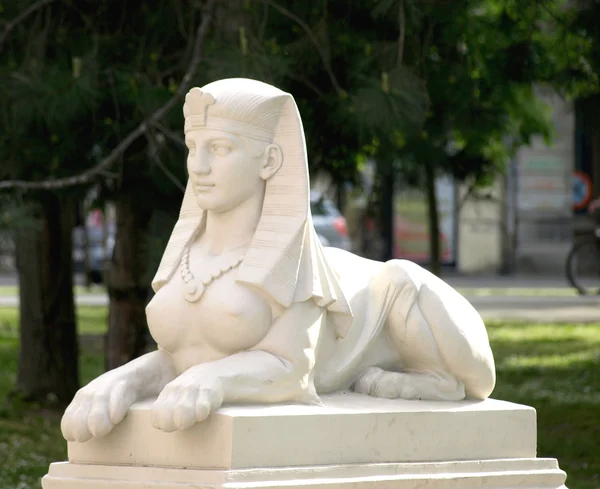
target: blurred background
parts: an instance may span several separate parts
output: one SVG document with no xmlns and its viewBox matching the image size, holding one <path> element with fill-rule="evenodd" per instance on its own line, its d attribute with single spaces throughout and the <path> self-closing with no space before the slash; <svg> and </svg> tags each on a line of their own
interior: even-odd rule
<svg viewBox="0 0 600 489">
<path fill-rule="evenodd" d="M 189 88 L 227 77 L 248 77 L 271 83 L 294 95 L 304 122 L 312 183 L 311 209 L 321 242 L 381 261 L 399 257 L 417 262 L 456 286 L 487 318 L 500 379 L 494 396 L 535 406 L 539 414 L 541 455 L 556 457 L 569 474 L 569 488 L 600 488 L 600 398 L 599 239 L 589 207 L 600 194 L 600 0 L 245 0 L 151 0 L 137 3 L 102 0 L 0 0 L 0 406 L 0 487 L 36 488 L 50 461 L 66 456 L 57 426 L 60 413 L 82 383 L 153 348 L 143 311 L 152 294 L 149 285 L 177 217 L 186 180 L 182 103 Z"/>
</svg>

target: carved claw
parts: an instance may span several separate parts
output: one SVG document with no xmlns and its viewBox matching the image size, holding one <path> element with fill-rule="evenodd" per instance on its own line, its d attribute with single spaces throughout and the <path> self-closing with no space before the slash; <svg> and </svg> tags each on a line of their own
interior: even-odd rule
<svg viewBox="0 0 600 489">
<path fill-rule="evenodd" d="M 197 423 L 205 420 L 209 414 L 220 407 L 223 401 L 223 388 L 216 382 L 212 381 L 208 382 L 205 376 L 199 374 L 195 374 L 192 368 L 166 386 L 152 406 L 151 419 L 154 427 L 166 432 L 170 432 L 187 429 Z"/>
<path fill-rule="evenodd" d="M 135 390 L 125 380 L 118 377 L 109 372 L 78 391 L 73 400 L 66 410 L 61 421 L 61 430 L 64 438 L 69 441 L 85 442 L 94 437 L 102 437 L 109 433 L 116 425 L 122 421 L 132 404 L 136 401 L 137 395 Z"/>
</svg>

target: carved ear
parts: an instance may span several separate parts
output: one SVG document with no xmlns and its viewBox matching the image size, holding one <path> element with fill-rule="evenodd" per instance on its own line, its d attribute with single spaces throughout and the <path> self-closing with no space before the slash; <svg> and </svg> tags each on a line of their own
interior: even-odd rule
<svg viewBox="0 0 600 489">
<path fill-rule="evenodd" d="M 274 176 L 280 168 L 283 162 L 283 156 L 281 148 L 275 144 L 270 144 L 265 148 L 264 159 L 260 173 L 260 176 L 263 180 L 267 180 Z"/>
</svg>

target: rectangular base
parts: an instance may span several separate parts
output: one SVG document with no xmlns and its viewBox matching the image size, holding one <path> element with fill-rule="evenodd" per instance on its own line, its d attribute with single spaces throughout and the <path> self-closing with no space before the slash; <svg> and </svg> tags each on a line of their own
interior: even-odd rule
<svg viewBox="0 0 600 489">
<path fill-rule="evenodd" d="M 567 489 L 564 484 L 566 476 L 554 459 L 509 459 L 505 460 L 483 460 L 455 462 L 364 464 L 266 469 L 220 470 L 176 469 L 172 468 L 82 465 L 64 462 L 51 464 L 49 474 L 42 479 L 42 489 L 182 489 L 186 488 L 269 489 L 298 489 L 317 486 L 333 489 L 413 489 L 420 487 L 431 489 L 515 489 L 519 488 L 540 489 Z"/>
<path fill-rule="evenodd" d="M 354 393 L 341 393 L 322 397 L 325 406 L 289 405 L 226 406 L 214 413 L 205 421 L 185 431 L 168 433 L 153 428 L 150 421 L 150 400 L 133 405 L 124 421 L 105 437 L 86 442 L 68 444 L 69 462 L 80 464 L 125 465 L 205 469 L 242 469 L 260 467 L 287 467 L 350 464 L 529 458 L 536 457 L 536 414 L 533 408 L 497 400 L 448 402 L 416 401 L 378 399 Z"/>
</svg>

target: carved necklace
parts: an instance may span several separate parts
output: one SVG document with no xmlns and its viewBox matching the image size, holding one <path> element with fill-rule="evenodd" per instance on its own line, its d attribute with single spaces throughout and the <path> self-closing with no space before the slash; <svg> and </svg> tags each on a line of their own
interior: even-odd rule
<svg viewBox="0 0 600 489">
<path fill-rule="evenodd" d="M 189 246 L 185 248 L 181 261 L 180 272 L 185 285 L 184 297 L 187 302 L 197 302 L 203 295 L 208 287 L 217 279 L 226 273 L 238 267 L 242 262 L 245 255 L 245 251 L 241 251 L 237 253 L 226 252 L 226 255 L 230 255 L 228 261 L 220 258 L 215 259 L 213 263 L 207 266 L 200 277 L 195 277 L 189 267 L 189 256 L 190 250 Z"/>
</svg>

